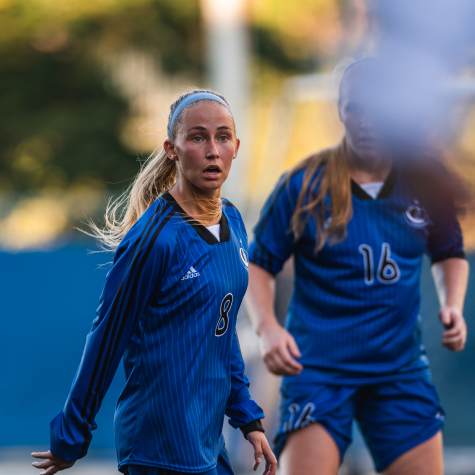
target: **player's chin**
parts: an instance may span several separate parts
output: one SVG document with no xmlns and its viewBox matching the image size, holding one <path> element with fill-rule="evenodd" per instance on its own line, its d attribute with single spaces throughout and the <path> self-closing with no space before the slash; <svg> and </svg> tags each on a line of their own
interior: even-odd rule
<svg viewBox="0 0 475 475">
<path fill-rule="evenodd" d="M 357 153 L 362 161 L 367 164 L 371 164 L 373 163 L 381 157 L 382 153 L 380 150 L 375 147 L 360 147 L 357 152 Z"/>
<path fill-rule="evenodd" d="M 198 183 L 196 183 L 198 187 L 204 191 L 213 191 L 217 190 L 221 188 L 226 179 L 227 178 L 222 175 L 220 176 L 212 179 L 206 178 L 201 179 Z"/>
</svg>

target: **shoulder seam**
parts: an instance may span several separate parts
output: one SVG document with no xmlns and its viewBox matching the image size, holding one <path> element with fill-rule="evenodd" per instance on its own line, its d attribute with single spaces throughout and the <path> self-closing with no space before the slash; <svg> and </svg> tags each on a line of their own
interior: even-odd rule
<svg viewBox="0 0 475 475">
<path fill-rule="evenodd" d="M 229 207 L 235 208 L 237 209 L 235 205 L 226 199 L 224 198 L 222 198 L 222 204 Z"/>
</svg>

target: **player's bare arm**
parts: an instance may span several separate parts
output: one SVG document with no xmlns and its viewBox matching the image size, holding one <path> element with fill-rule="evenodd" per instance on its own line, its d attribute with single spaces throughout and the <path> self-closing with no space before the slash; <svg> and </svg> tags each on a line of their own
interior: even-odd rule
<svg viewBox="0 0 475 475">
<path fill-rule="evenodd" d="M 273 308 L 275 293 L 275 279 L 273 275 L 257 265 L 249 263 L 249 275 L 250 283 L 246 297 L 246 306 L 256 332 L 260 338 L 261 351 L 265 363 L 270 372 L 277 375 L 290 375 L 299 374 L 304 367 L 294 358 L 301 358 L 299 349 L 292 335 L 278 323 Z"/>
<path fill-rule="evenodd" d="M 460 351 L 464 349 L 467 336 L 467 329 L 463 313 L 463 306 L 468 282 L 469 268 L 468 262 L 464 259 L 454 257 L 437 262 L 432 265 L 432 272 L 440 304 L 439 318 L 446 330 L 443 332 L 442 341 L 443 346 L 453 351 Z"/>
</svg>

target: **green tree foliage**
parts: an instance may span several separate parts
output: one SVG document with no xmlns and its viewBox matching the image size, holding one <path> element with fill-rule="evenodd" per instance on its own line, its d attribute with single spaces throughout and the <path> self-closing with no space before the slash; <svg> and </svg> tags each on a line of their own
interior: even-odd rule
<svg viewBox="0 0 475 475">
<path fill-rule="evenodd" d="M 97 187 L 101 183 L 118 183 L 134 174 L 137 168 L 134 155 L 123 147 L 118 138 L 122 118 L 127 112 L 127 104 L 112 92 L 105 89 L 104 81 L 96 64 L 82 52 L 77 52 L 70 58 L 71 51 L 64 51 L 59 54 L 43 54 L 26 45 L 13 51 L 3 51 L 0 57 L 0 102 L 2 106 L 0 117 L 0 139 L 2 146 L 0 153 L 0 173 L 2 177 L 0 185 L 4 189 L 12 189 L 17 191 L 67 188 L 73 184 Z"/>
<path fill-rule="evenodd" d="M 0 191 L 37 191 L 47 189 L 66 189 L 77 186 L 123 188 L 138 170 L 137 152 L 126 148 L 120 139 L 121 130 L 129 113 L 127 101 L 109 84 L 103 60 L 132 48 L 152 54 L 166 74 L 173 76 L 184 72 L 198 83 L 203 82 L 204 63 L 203 38 L 199 0 L 0 0 L 0 136 Z M 295 29 L 286 27 L 305 17 L 301 10 L 268 0 L 260 0 L 251 15 L 253 46 L 257 58 L 274 70 L 285 74 L 314 70 L 317 64 L 313 50 L 301 46 L 291 34 Z M 333 0 L 319 0 L 319 5 L 333 4 Z M 311 32 L 314 25 L 306 22 L 304 27 Z"/>
<path fill-rule="evenodd" d="M 316 70 L 318 66 L 317 56 L 304 52 L 298 51 L 298 54 L 293 54 L 285 44 L 287 38 L 274 29 L 268 27 L 257 25 L 252 25 L 252 32 L 254 51 L 257 57 L 271 67 L 279 71 L 290 73 L 299 73 L 312 72 Z"/>
<path fill-rule="evenodd" d="M 107 0 L 50 2 L 35 0 L 19 0 L 0 5 L 0 121 L 0 191 L 35 191 L 49 189 L 65 189 L 73 186 L 123 188 L 138 170 L 137 153 L 127 150 L 120 140 L 121 127 L 128 113 L 128 105 L 109 84 L 101 59 L 131 47 L 141 48 L 156 55 L 165 71 L 171 74 L 186 70 L 199 77 L 203 68 L 200 42 L 199 13 L 195 2 L 184 0 L 122 0 L 111 2 Z"/>
</svg>

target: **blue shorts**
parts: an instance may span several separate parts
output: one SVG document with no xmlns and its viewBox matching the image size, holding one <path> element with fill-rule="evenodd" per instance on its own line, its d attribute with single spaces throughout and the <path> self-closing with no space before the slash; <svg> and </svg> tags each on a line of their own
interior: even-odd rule
<svg viewBox="0 0 475 475">
<path fill-rule="evenodd" d="M 120 470 L 126 475 L 191 475 L 190 472 L 183 472 L 146 466 L 140 465 L 124 465 Z M 235 475 L 225 446 L 223 446 L 218 456 L 216 468 L 205 472 L 192 472 L 198 475 Z"/>
<path fill-rule="evenodd" d="M 280 424 L 275 441 L 274 452 L 278 458 L 284 447 L 288 433 L 299 429 L 314 422 L 320 423 L 330 434 L 338 446 L 341 461 L 351 441 L 352 420 L 356 420 L 373 458 L 377 471 L 381 471 L 400 456 L 412 448 L 434 436 L 444 426 L 444 412 L 439 403 L 437 392 L 431 381 L 424 376 L 417 380 L 394 381 L 369 385 L 353 386 L 343 386 L 321 383 L 305 384 L 301 383 L 285 384 L 281 387 Z"/>
</svg>

